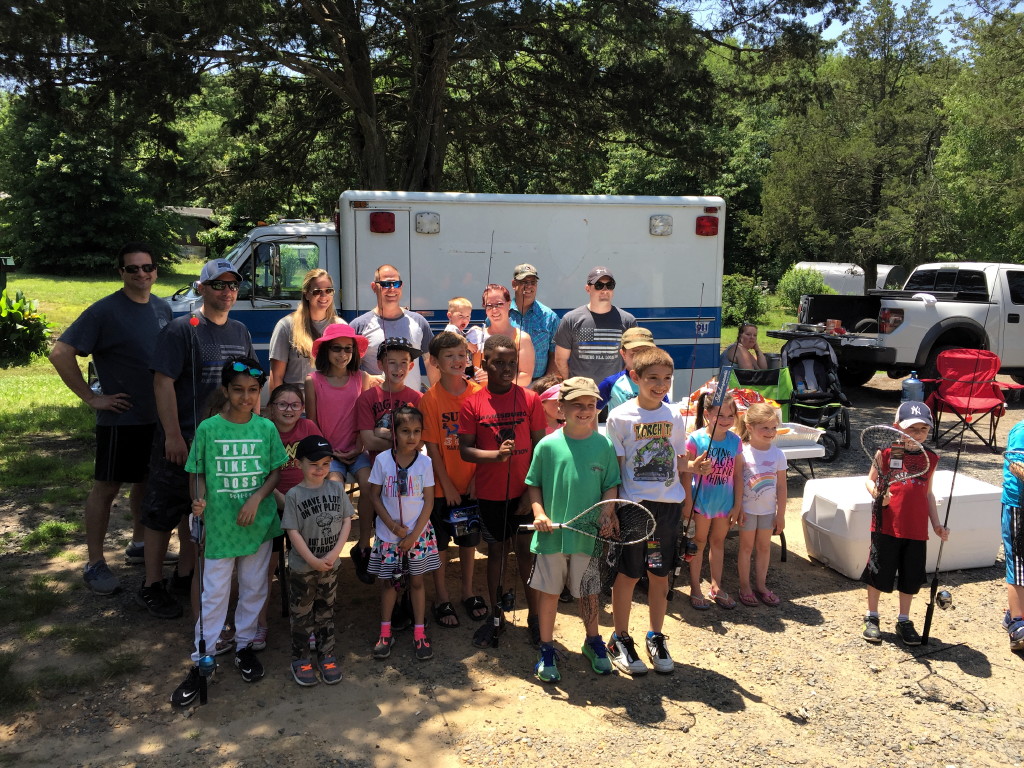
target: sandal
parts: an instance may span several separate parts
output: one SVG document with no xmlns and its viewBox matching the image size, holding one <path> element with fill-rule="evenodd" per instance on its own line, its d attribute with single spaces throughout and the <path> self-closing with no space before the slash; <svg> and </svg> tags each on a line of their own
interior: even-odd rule
<svg viewBox="0 0 1024 768">
<path fill-rule="evenodd" d="M 722 608 L 727 610 L 731 610 L 735 608 L 737 604 L 726 592 L 719 592 L 711 594 L 711 597 L 714 602 Z"/>
<path fill-rule="evenodd" d="M 481 621 L 488 617 L 489 612 L 487 605 L 481 596 L 477 595 L 466 598 L 462 601 L 464 608 L 471 619 L 475 621 Z"/>
<path fill-rule="evenodd" d="M 690 600 L 691 607 L 697 610 L 702 611 L 709 610 L 711 605 L 709 601 L 702 596 L 696 596 L 691 593 Z"/>
<path fill-rule="evenodd" d="M 777 607 L 781 602 L 781 600 L 773 591 L 769 590 L 756 592 L 757 597 L 766 605 L 772 607 Z"/>
<path fill-rule="evenodd" d="M 444 628 L 457 628 L 461 625 L 453 605 L 449 600 L 440 604 L 433 605 L 432 609 L 435 621 L 438 625 Z M 454 621 L 444 621 L 451 618 Z"/>
<path fill-rule="evenodd" d="M 738 595 L 740 602 L 744 605 L 750 607 L 758 607 L 760 603 L 757 596 L 751 592 L 744 592 L 740 591 Z"/>
</svg>

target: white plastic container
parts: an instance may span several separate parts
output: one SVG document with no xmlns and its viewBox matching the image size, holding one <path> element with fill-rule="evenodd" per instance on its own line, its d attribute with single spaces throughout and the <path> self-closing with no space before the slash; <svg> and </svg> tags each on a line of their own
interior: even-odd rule
<svg viewBox="0 0 1024 768">
<path fill-rule="evenodd" d="M 850 578 L 859 579 L 867 559 L 870 543 L 871 497 L 865 486 L 866 476 L 810 480 L 805 484 L 802 508 L 803 531 L 808 555 Z M 950 538 L 943 548 L 942 571 L 992 566 L 1000 546 L 1001 488 L 960 473 L 956 478 L 949 518 Z M 940 521 L 944 520 L 953 476 L 952 470 L 940 470 L 935 473 L 933 488 L 938 505 Z M 930 531 L 926 563 L 929 573 L 935 570 L 940 540 Z"/>
</svg>

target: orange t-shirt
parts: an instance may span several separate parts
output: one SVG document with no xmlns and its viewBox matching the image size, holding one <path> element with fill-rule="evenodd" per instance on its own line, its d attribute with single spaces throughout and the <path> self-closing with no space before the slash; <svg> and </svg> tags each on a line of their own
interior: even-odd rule
<svg viewBox="0 0 1024 768">
<path fill-rule="evenodd" d="M 458 426 L 460 411 L 465 400 L 482 387 L 470 379 L 463 393 L 458 396 L 451 395 L 439 382 L 433 385 L 422 397 L 418 405 L 424 416 L 424 423 L 422 437 L 424 441 L 437 444 L 440 448 L 444 467 L 460 495 L 466 494 L 476 469 L 476 465 L 462 459 L 459 451 Z M 444 491 L 440 482 L 435 482 L 435 497 L 444 497 Z"/>
</svg>

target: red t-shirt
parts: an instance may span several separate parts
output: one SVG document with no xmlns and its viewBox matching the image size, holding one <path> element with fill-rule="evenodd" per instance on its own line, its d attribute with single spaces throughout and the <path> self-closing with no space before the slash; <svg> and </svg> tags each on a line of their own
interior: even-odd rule
<svg viewBox="0 0 1024 768">
<path fill-rule="evenodd" d="M 301 440 L 310 435 L 322 435 L 316 423 L 310 419 L 303 417 L 298 420 L 291 431 L 284 433 L 278 432 L 288 457 L 287 461 L 282 467 L 276 489 L 282 493 L 286 493 L 303 480 L 303 473 L 295 455 L 297 445 Z"/>
<path fill-rule="evenodd" d="M 532 456 L 532 431 L 544 432 L 546 425 L 545 415 L 537 394 L 518 385 L 513 385 L 509 391 L 500 395 L 483 388 L 466 399 L 459 414 L 459 434 L 475 435 L 476 447 L 483 450 L 497 450 L 503 441 L 512 438 L 516 445 L 509 462 L 491 462 L 478 464 L 476 472 L 476 491 L 478 498 L 493 501 L 506 500 L 506 484 L 508 489 L 508 498 L 520 497 L 525 490 L 525 479 Z"/>
<path fill-rule="evenodd" d="M 453 396 L 438 383 L 434 384 L 421 398 L 419 406 L 424 415 L 423 441 L 438 445 L 446 472 L 460 494 L 465 494 L 474 475 L 477 465 L 463 460 L 459 450 L 458 431 L 459 417 L 464 401 L 482 387 L 474 381 L 468 381 L 465 391 L 460 396 Z M 435 482 L 435 496 L 444 497 L 444 491 L 440 482 Z"/>
<path fill-rule="evenodd" d="M 927 541 L 929 537 L 930 506 L 928 500 L 928 488 L 939 457 L 932 451 L 925 449 L 929 464 L 928 470 L 919 477 L 894 483 L 889 486 L 891 496 L 889 505 L 882 510 L 882 533 L 902 539 Z M 888 473 L 891 450 L 887 448 L 882 451 L 879 458 L 880 474 Z M 872 524 L 872 531 L 876 530 L 874 518 Z"/>
<path fill-rule="evenodd" d="M 370 430 L 380 427 L 391 429 L 391 412 L 404 405 L 417 406 L 421 397 L 421 393 L 409 387 L 405 387 L 397 393 L 386 392 L 379 386 L 374 386 L 361 393 L 356 403 L 356 417 L 355 422 L 357 431 Z M 371 450 L 369 454 L 371 460 L 379 453 Z"/>
</svg>

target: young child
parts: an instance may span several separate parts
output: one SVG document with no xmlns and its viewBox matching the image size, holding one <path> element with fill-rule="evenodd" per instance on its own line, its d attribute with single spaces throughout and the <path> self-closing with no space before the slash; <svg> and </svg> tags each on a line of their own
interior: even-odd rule
<svg viewBox="0 0 1024 768">
<path fill-rule="evenodd" d="M 363 446 L 367 451 L 371 464 L 378 454 L 392 449 L 391 413 L 403 405 L 418 406 L 421 393 L 405 385 L 405 380 L 420 355 L 420 350 L 403 337 L 388 337 L 380 345 L 377 352 L 378 364 L 384 374 L 382 380 L 362 393 L 356 402 L 355 423 Z M 366 572 L 370 554 L 370 541 L 373 531 L 374 507 L 371 503 L 364 506 L 361 499 L 359 506 L 359 526 L 358 539 L 350 553 L 355 563 L 357 575 L 364 583 L 373 584 L 374 578 Z"/>
<path fill-rule="evenodd" d="M 536 559 L 529 584 L 537 593 L 540 641 L 540 657 L 534 667 L 535 675 L 544 682 L 560 681 L 552 642 L 559 596 L 568 579 L 569 589 L 579 603 L 586 634 L 582 652 L 595 672 L 604 676 L 613 670 L 599 628 L 598 596 L 596 592 L 581 593 L 581 581 L 593 557 L 601 555 L 601 545 L 592 538 L 567 530 L 553 529 L 552 524 L 569 520 L 600 500 L 615 498 L 619 479 L 619 469 L 614 450 L 606 437 L 593 430 L 597 417 L 598 390 L 591 378 L 573 377 L 561 383 L 558 401 L 565 418 L 565 427 L 542 439 L 536 446 L 526 479 L 526 490 L 536 528 L 531 547 Z M 605 534 L 610 530 L 613 512 L 610 508 L 597 523 Z"/>
<path fill-rule="evenodd" d="M 867 586 L 867 611 L 862 628 L 862 636 L 868 642 L 881 643 L 878 605 L 881 592 L 892 593 L 894 581 L 899 594 L 899 611 L 896 624 L 897 633 L 904 644 L 910 646 L 920 645 L 922 641 L 909 617 L 911 602 L 927 578 L 925 566 L 929 518 L 935 533 L 944 541 L 948 539 L 948 530 L 941 525 L 931 485 L 938 458 L 934 452 L 924 448 L 929 466 L 924 474 L 915 478 L 890 484 L 881 519 L 881 530 L 875 530 L 876 521 L 872 520 L 871 545 L 867 564 L 861 578 Z M 923 446 L 932 425 L 931 411 L 923 402 L 905 401 L 899 406 L 893 426 Z M 888 472 L 891 450 L 887 448 L 878 453 L 873 461 L 868 480 L 869 492 L 876 498 L 879 471 Z"/>
<path fill-rule="evenodd" d="M 561 381 L 556 375 L 547 375 L 533 381 L 529 388 L 539 396 L 545 416 L 546 424 L 546 434 L 549 435 L 561 428 L 564 423 L 558 400 Z"/>
<path fill-rule="evenodd" d="M 295 457 L 301 468 L 302 480 L 287 492 L 282 524 L 291 545 L 288 561 L 289 611 L 292 646 L 291 672 L 296 682 L 303 686 L 316 685 L 318 679 L 309 655 L 309 636 L 314 635 L 319 662 L 320 679 L 326 684 L 336 684 L 343 678 L 334 653 L 335 638 L 334 615 L 338 581 L 337 562 L 343 546 L 347 540 L 354 512 L 346 494 L 344 485 L 328 478 L 335 453 L 330 443 L 320 436 L 310 435 L 301 440 L 295 448 Z"/>
<path fill-rule="evenodd" d="M 702 595 L 701 578 L 704 548 L 708 544 L 711 587 L 709 597 L 722 608 L 732 610 L 737 604 L 721 587 L 725 539 L 729 528 L 739 520 L 743 493 L 743 463 L 740 437 L 730 430 L 737 418 L 737 407 L 731 395 L 726 395 L 720 407 L 711 406 L 714 391 L 705 391 L 698 399 L 696 422 L 705 426 L 689 435 L 686 445 L 689 472 L 683 482 L 691 482 L 695 528 L 694 542 L 697 551 L 690 563 L 691 606 L 698 610 L 707 610 L 711 603 Z"/>
<path fill-rule="evenodd" d="M 469 327 L 472 309 L 472 302 L 466 297 L 455 297 L 449 300 L 447 316 L 449 323 L 444 330 L 460 334 L 466 340 L 472 367 L 479 368 L 481 360 L 481 351 L 484 340 L 484 331 L 482 327 Z"/>
<path fill-rule="evenodd" d="M 442 627 L 454 628 L 459 626 L 459 620 L 449 597 L 446 581 L 447 547 L 453 537 L 459 549 L 462 603 L 469 617 L 476 622 L 487 616 L 487 603 L 473 591 L 473 584 L 476 548 L 480 540 L 479 528 L 456 536 L 447 520 L 452 509 L 476 505 L 471 499 L 476 466 L 461 459 L 458 441 L 458 421 L 462 403 L 481 387 L 464 376 L 468 360 L 467 342 L 460 334 L 446 331 L 435 335 L 430 344 L 430 364 L 438 369 L 441 378 L 421 397 L 419 408 L 424 416 L 423 439 L 434 470 L 435 502 L 431 517 L 440 552 L 440 566 L 433 574 L 437 603 L 433 608 L 435 621 Z"/>
<path fill-rule="evenodd" d="M 432 461 L 420 451 L 424 416 L 418 409 L 404 404 L 396 410 L 389 424 L 395 436 L 393 449 L 384 451 L 376 457 L 370 478 L 370 496 L 377 516 L 375 541 L 367 571 L 379 578 L 381 593 L 381 621 L 379 638 L 373 649 L 373 658 L 384 659 L 390 656 L 393 641 L 391 617 L 396 603 L 396 580 L 407 566 L 414 622 L 414 649 L 416 658 L 421 661 L 432 658 L 431 644 L 425 632 L 425 604 L 424 575 L 438 568 L 440 564 L 436 538 L 430 519 L 434 496 L 433 487 L 434 479 Z"/>
<path fill-rule="evenodd" d="M 667 648 L 663 627 L 668 605 L 668 576 L 674 565 L 681 518 L 689 512 L 689 485 L 680 481 L 686 466 L 686 416 L 665 403 L 663 399 L 671 390 L 674 366 L 670 354 L 649 344 L 640 348 L 630 356 L 632 368 L 627 375 L 638 388 L 638 395 L 615 408 L 608 414 L 607 431 L 619 460 L 622 479 L 622 498 L 639 502 L 654 514 L 656 522 L 655 534 L 648 542 L 624 548 L 619 561 L 619 571 L 612 589 L 614 630 L 608 646 L 612 661 L 624 674 L 644 675 L 649 669 L 638 655 L 629 632 L 629 622 L 635 586 L 646 571 L 649 580 L 648 597 L 649 627 L 645 640 L 647 654 L 656 672 L 669 675 L 674 669 L 674 662 Z"/>
<path fill-rule="evenodd" d="M 1001 527 L 1006 573 L 1008 608 L 1004 616 L 1003 625 L 1009 635 L 1011 652 L 1024 650 L 1024 562 L 1021 543 L 1024 532 L 1024 513 L 1022 509 L 1022 496 L 1024 476 L 1024 420 L 1013 426 L 1008 434 L 1004 459 Z"/>
<path fill-rule="evenodd" d="M 600 398 L 599 403 L 600 408 L 608 408 L 609 412 L 628 400 L 638 396 L 638 385 L 632 379 L 628 372 L 633 369 L 633 356 L 634 352 L 644 348 L 656 346 L 651 331 L 637 326 L 625 330 L 622 334 L 619 350 L 624 366 L 623 370 L 606 377 L 599 385 Z"/>
<path fill-rule="evenodd" d="M 546 434 L 544 414 L 536 394 L 514 383 L 519 367 L 518 357 L 514 342 L 510 337 L 496 333 L 485 341 L 483 355 L 483 367 L 487 374 L 487 385 L 467 398 L 459 415 L 460 454 L 464 460 L 478 465 L 475 479 L 484 539 L 487 543 L 487 576 L 488 594 L 494 609 L 492 620 L 483 624 L 474 635 L 473 642 L 476 647 L 484 648 L 493 646 L 503 620 L 500 611 L 500 587 L 510 543 L 514 544 L 520 578 L 525 591 L 529 608 L 527 620 L 532 642 L 539 645 L 539 622 L 536 612 L 536 595 L 528 583 L 532 535 L 519 530 L 519 525 L 533 523 L 533 516 L 520 508 L 534 445 Z"/>
<path fill-rule="evenodd" d="M 228 399 L 227 410 L 200 423 L 186 462 L 194 516 L 203 520 L 206 530 L 201 589 L 201 621 L 196 622 L 193 663 L 200 661 L 201 626 L 212 638 L 206 644 L 207 653 L 213 654 L 212 636 L 224 625 L 231 593 L 232 577 L 237 565 L 238 597 L 235 612 L 235 665 L 246 683 L 261 679 L 265 672 L 251 645 L 257 628 L 257 616 L 265 600 L 268 583 L 266 576 L 273 538 L 281 533 L 273 492 L 282 465 L 288 460 L 276 428 L 269 420 L 254 414 L 266 376 L 257 361 L 245 357 L 228 361 L 222 368 L 221 380 Z M 199 695 L 200 672 L 196 663 L 171 697 L 173 706 L 188 707 Z"/>
<path fill-rule="evenodd" d="M 771 537 L 784 530 L 787 499 L 786 457 L 774 442 L 779 423 L 775 409 L 763 402 L 750 405 L 743 418 L 741 436 L 743 443 L 743 500 L 739 523 L 738 569 L 740 602 L 747 606 L 757 606 L 761 602 L 770 607 L 779 606 L 779 597 L 767 587 L 766 580 L 770 557 Z M 752 555 L 756 549 L 755 589 L 751 590 L 750 571 Z"/>
</svg>

